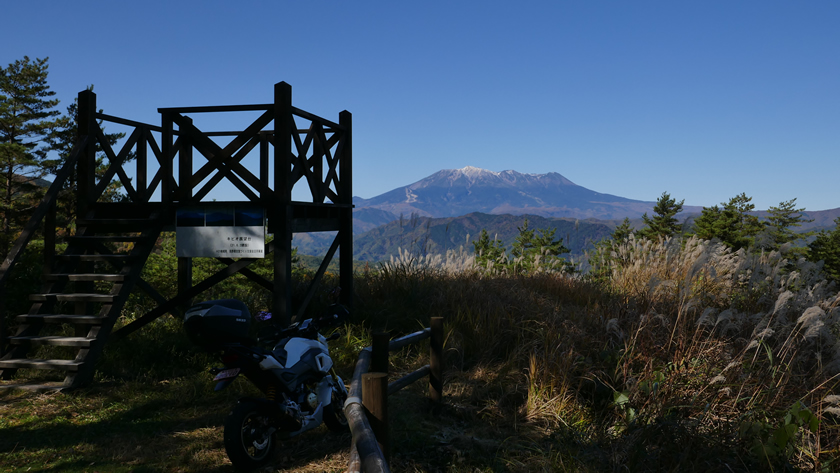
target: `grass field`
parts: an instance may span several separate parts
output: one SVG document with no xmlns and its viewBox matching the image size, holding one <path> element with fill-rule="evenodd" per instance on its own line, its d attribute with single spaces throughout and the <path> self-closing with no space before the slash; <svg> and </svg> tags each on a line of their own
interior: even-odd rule
<svg viewBox="0 0 840 473">
<path fill-rule="evenodd" d="M 433 316 L 445 317 L 445 405 L 439 414 L 430 414 L 422 381 L 390 398 L 393 471 L 427 472 L 584 471 L 716 471 L 840 471 L 840 298 L 836 287 L 822 280 L 818 268 L 803 261 L 789 261 L 776 254 L 737 254 L 701 240 L 657 244 L 631 241 L 617 250 L 617 262 L 600 282 L 551 272 L 509 274 L 478 271 L 460 257 L 418 258 L 406 255 L 378 269 L 362 271 L 356 277 L 354 318 L 331 347 L 341 375 L 349 378 L 359 348 L 369 345 L 371 330 L 386 330 L 395 336 L 415 331 Z M 215 394 L 207 370 L 215 362 L 188 344 L 176 319 L 164 318 L 107 350 L 93 387 L 67 394 L 0 393 L 0 471 L 185 471 L 233 471 L 222 446 L 222 421 L 235 400 L 252 389 L 241 379 L 230 389 Z M 350 434 L 336 435 L 321 427 L 283 445 L 267 471 L 344 471 L 349 450 Z M 392 356 L 393 373 L 407 372 L 426 363 L 426 344 Z"/>
</svg>

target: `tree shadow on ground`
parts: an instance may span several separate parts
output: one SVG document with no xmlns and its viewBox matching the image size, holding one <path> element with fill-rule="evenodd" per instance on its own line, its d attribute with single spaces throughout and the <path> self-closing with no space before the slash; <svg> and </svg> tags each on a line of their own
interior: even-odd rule
<svg viewBox="0 0 840 473">
<path fill-rule="evenodd" d="M 138 472 L 151 471 L 212 472 L 221 473 L 234 471 L 223 448 L 223 423 L 235 400 L 220 396 L 214 400 L 209 392 L 192 407 L 173 399 L 151 399 L 115 413 L 106 412 L 122 401 L 119 394 L 97 385 L 93 394 L 76 393 L 51 403 L 49 397 L 33 394 L 3 400 L 7 409 L 27 410 L 26 420 L 17 425 L 0 429 L 0 470 L 42 472 L 49 471 L 81 471 Z M 280 442 L 267 470 L 310 471 L 326 471 L 336 469 L 328 464 L 346 464 L 351 438 L 350 433 L 334 434 L 322 426 L 297 437 Z M 328 462 L 326 469 L 309 469 L 310 464 L 324 464 L 324 458 L 332 456 L 345 458 Z M 101 408 L 98 413 L 88 408 L 93 397 Z"/>
<path fill-rule="evenodd" d="M 720 443 L 721 436 L 712 437 L 699 431 L 689 421 L 659 419 L 644 425 L 631 425 L 621 433 L 584 431 L 581 426 L 563 426 L 552 429 L 530 423 L 520 415 L 526 410 L 522 396 L 511 395 L 493 405 L 478 406 L 470 395 L 449 395 L 437 414 L 433 414 L 422 389 L 408 389 L 389 398 L 389 410 L 393 451 L 390 461 L 392 471 L 455 472 L 529 472 L 533 471 L 604 472 L 655 472 L 670 471 L 708 473 L 725 472 L 751 472 L 768 470 L 767 463 L 761 464 L 743 455 L 734 441 Z M 777 471 L 795 471 L 782 462 L 772 467 Z M 502 410 L 510 414 L 503 417 Z"/>
<path fill-rule="evenodd" d="M 496 472 L 549 471 L 614 472 L 634 471 L 743 472 L 767 469 L 739 457 L 735 445 L 715 443 L 682 420 L 658 420 L 643 426 L 631 426 L 620 434 L 586 431 L 580 426 L 547 427 L 526 421 L 521 414 L 525 412 L 526 396 L 521 387 L 499 384 L 501 391 L 480 395 L 449 389 L 442 405 L 434 410 L 426 396 L 426 383 L 421 381 L 389 397 L 391 452 L 389 461 L 392 471 L 453 472 L 491 471 Z M 168 471 L 221 473 L 234 471 L 224 450 L 222 426 L 239 393 L 206 393 L 200 390 L 186 396 L 192 388 L 187 381 L 179 387 L 158 387 L 138 393 L 135 400 L 126 399 L 130 387 L 102 384 L 85 393 L 57 398 L 26 396 L 2 401 L 4 409 L 27 411 L 28 421 L 0 430 L 0 469 L 33 471 L 106 471 L 121 472 Z M 259 472 L 294 471 L 306 472 L 345 471 L 351 442 L 350 433 L 334 434 L 323 426 L 279 443 L 274 458 Z M 102 412 L 92 412 L 97 405 Z"/>
</svg>

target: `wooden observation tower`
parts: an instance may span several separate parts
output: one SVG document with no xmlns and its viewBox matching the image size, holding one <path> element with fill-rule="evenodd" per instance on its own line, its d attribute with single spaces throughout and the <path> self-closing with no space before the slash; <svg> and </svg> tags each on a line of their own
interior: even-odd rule
<svg viewBox="0 0 840 473">
<path fill-rule="evenodd" d="M 252 105 L 160 108 L 161 124 L 156 126 L 98 113 L 95 94 L 89 90 L 78 93 L 78 141 L 69 158 L 0 268 L 0 304 L 11 297 L 27 297 L 5 292 L 11 270 L 38 229 L 43 229 L 45 263 L 41 293 L 28 295 L 32 305 L 29 313 L 15 317 L 16 326 L 0 328 L 0 379 L 9 380 L 19 368 L 65 372 L 64 383 L 31 385 L 0 384 L 31 389 L 76 388 L 92 381 L 95 364 L 107 342 L 113 343 L 166 313 L 176 314 L 197 295 L 237 272 L 273 292 L 272 311 L 283 324 L 305 311 L 330 261 L 339 249 L 340 303 L 352 305 L 352 116 L 344 110 L 336 123 L 293 107 L 291 85 L 281 82 L 275 85 L 273 103 Z M 264 249 L 265 254 L 273 253 L 273 282 L 247 269 L 256 259 L 219 257 L 226 267 L 202 281 L 193 284 L 191 257 L 178 257 L 178 295 L 168 300 L 139 275 L 161 232 L 175 229 L 177 210 L 190 206 L 226 206 L 244 204 L 261 209 L 274 238 Z M 292 306 L 292 233 L 338 231 L 299 308 Z M 56 254 L 56 201 L 63 186 L 75 167 L 77 179 L 77 228 L 61 255 Z M 202 131 L 193 125 L 193 115 L 247 111 L 260 116 L 242 131 Z M 156 301 L 157 307 L 117 330 L 112 330 L 131 291 L 138 288 Z M 113 150 L 97 121 L 120 124 L 132 129 L 119 152 Z M 222 181 L 234 186 L 245 198 L 234 203 L 203 200 Z M 123 203 L 106 202 L 100 197 L 114 178 L 120 181 L 127 197 Z M 34 357 L 40 345 L 67 347 L 65 359 L 40 359 Z M 97 144 L 106 156 L 109 168 L 98 179 L 95 173 Z M 299 182 L 311 195 L 311 201 L 292 201 L 292 190 Z M 246 167 L 242 162 L 245 157 L 258 154 L 258 166 Z M 114 243 L 128 243 L 129 252 L 114 251 Z M 224 147 L 216 142 L 230 140 Z"/>
</svg>

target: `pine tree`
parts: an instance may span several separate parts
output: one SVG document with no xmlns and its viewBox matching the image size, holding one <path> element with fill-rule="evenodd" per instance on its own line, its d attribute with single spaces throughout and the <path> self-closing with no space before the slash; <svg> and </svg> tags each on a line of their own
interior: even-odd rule
<svg viewBox="0 0 840 473">
<path fill-rule="evenodd" d="M 59 102 L 47 85 L 48 67 L 48 58 L 31 60 L 27 55 L 22 60 L 18 60 L 4 68 L 0 68 L 0 174 L 0 231 L 0 254 L 5 255 L 13 238 L 13 229 L 19 225 L 19 221 L 37 201 L 35 182 L 45 174 L 40 165 L 46 154 L 46 149 L 38 144 L 55 125 L 54 117 L 60 113 L 53 109 Z"/>
<path fill-rule="evenodd" d="M 517 227 L 519 232 L 511 246 L 510 257 L 506 254 L 505 245 L 499 240 L 494 238 L 491 242 L 487 230 L 483 228 L 477 241 L 473 242 L 477 265 L 481 268 L 488 269 L 492 268 L 503 271 L 509 271 L 519 273 L 527 273 L 537 269 L 544 270 L 573 272 L 574 268 L 567 260 L 559 255 L 571 252 L 558 240 L 553 240 L 557 228 L 532 230 L 526 217 L 522 227 Z"/>
<path fill-rule="evenodd" d="M 629 218 L 625 217 L 621 224 L 617 226 L 608 238 L 605 238 L 595 244 L 595 248 L 589 257 L 589 261 L 590 269 L 588 275 L 592 280 L 599 282 L 607 282 L 611 273 L 613 264 L 624 265 L 626 262 L 619 259 L 614 256 L 615 249 L 621 244 L 628 240 L 633 233 Z"/>
<path fill-rule="evenodd" d="M 721 228 L 725 225 L 721 225 L 723 212 L 721 207 L 717 206 L 711 207 L 703 207 L 701 215 L 693 221 L 693 233 L 698 237 L 705 240 L 711 240 L 717 238 L 722 240 L 721 236 L 723 232 Z"/>
<path fill-rule="evenodd" d="M 796 208 L 796 198 L 790 200 L 781 202 L 778 207 L 771 207 L 768 211 L 769 215 L 764 223 L 765 227 L 760 243 L 760 247 L 767 250 L 780 250 L 782 246 L 813 235 L 813 232 L 807 232 L 797 233 L 794 229 L 812 221 L 807 219 L 803 214 L 805 208 Z M 808 252 L 804 247 L 799 248 L 792 248 L 788 250 L 795 254 L 804 255 Z"/>
<path fill-rule="evenodd" d="M 718 239 L 726 245 L 735 250 L 752 245 L 756 235 L 764 228 L 757 216 L 750 214 L 755 206 L 751 202 L 752 198 L 741 193 L 719 207 L 703 208 L 701 216 L 694 221 L 694 233 L 699 237 L 707 240 Z"/>
<path fill-rule="evenodd" d="M 527 272 L 535 269 L 538 264 L 542 267 L 553 267 L 560 265 L 564 271 L 570 271 L 571 268 L 567 261 L 559 256 L 570 251 L 560 240 L 553 240 L 557 228 L 536 230 L 528 228 L 529 224 L 527 217 L 521 227 L 517 227 L 519 232 L 511 248 L 511 254 L 513 258 L 512 264 L 517 271 Z"/>
<path fill-rule="evenodd" d="M 834 230 L 829 232 L 825 230 L 817 233 L 815 240 L 808 245 L 808 259 L 815 262 L 824 261 L 823 270 L 827 277 L 833 281 L 840 282 L 840 217 L 834 220 L 835 226 Z"/>
<path fill-rule="evenodd" d="M 534 230 L 529 228 L 529 222 L 527 218 L 525 218 L 522 227 L 516 227 L 519 233 L 515 239 L 511 249 L 511 255 L 515 258 L 525 257 L 533 248 Z"/>
<path fill-rule="evenodd" d="M 473 243 L 476 261 L 481 268 L 488 268 L 490 263 L 497 264 L 502 264 L 505 253 L 505 248 L 501 241 L 496 238 L 490 241 L 488 233 L 486 229 L 482 229 L 478 240 Z"/>
<path fill-rule="evenodd" d="M 684 199 L 678 203 L 667 192 L 663 192 L 657 201 L 654 207 L 654 215 L 651 219 L 646 213 L 642 216 L 646 227 L 636 233 L 640 236 L 649 239 L 667 238 L 681 232 L 681 226 L 674 216 L 683 210 Z"/>
<path fill-rule="evenodd" d="M 624 242 L 633 232 L 633 229 L 631 225 L 628 217 L 625 217 L 621 224 L 611 233 L 611 238 L 613 242 L 620 243 Z"/>
</svg>

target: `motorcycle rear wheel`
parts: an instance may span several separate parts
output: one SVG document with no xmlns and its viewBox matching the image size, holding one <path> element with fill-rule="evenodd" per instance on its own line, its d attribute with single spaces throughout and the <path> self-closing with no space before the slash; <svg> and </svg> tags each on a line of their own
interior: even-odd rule
<svg viewBox="0 0 840 473">
<path fill-rule="evenodd" d="M 241 471 L 251 471 L 267 463 L 272 457 L 276 442 L 274 432 L 270 433 L 269 416 L 261 410 L 259 405 L 254 402 L 244 401 L 238 403 L 226 418 L 224 426 L 224 445 L 229 458 L 235 467 Z"/>
</svg>

